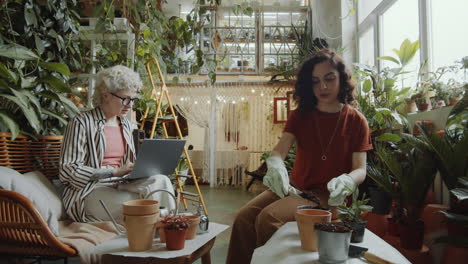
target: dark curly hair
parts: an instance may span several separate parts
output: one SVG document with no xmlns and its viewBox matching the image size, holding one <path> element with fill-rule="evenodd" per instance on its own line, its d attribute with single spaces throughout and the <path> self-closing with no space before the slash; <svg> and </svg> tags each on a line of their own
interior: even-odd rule
<svg viewBox="0 0 468 264">
<path fill-rule="evenodd" d="M 294 98 L 300 112 L 313 111 L 317 105 L 317 99 L 313 92 L 312 73 L 316 64 L 327 61 L 339 72 L 340 90 L 338 94 L 338 98 L 341 103 L 348 104 L 355 100 L 354 93 L 355 85 L 351 77 L 350 71 L 346 66 L 342 58 L 334 52 L 328 49 L 322 49 L 315 53 L 303 63 L 297 75 L 297 80 L 295 85 Z"/>
</svg>

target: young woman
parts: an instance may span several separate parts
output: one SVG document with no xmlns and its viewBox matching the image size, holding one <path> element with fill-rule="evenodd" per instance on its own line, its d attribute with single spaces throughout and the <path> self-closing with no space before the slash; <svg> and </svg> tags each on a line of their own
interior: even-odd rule
<svg viewBox="0 0 468 264">
<path fill-rule="evenodd" d="M 61 152 L 60 167 L 60 179 L 64 186 L 63 201 L 67 214 L 72 220 L 80 222 L 110 220 L 98 200 L 103 200 L 106 204 L 114 218 L 121 223 L 123 218 L 121 203 L 130 200 L 143 198 L 151 191 L 157 189 L 164 189 L 174 193 L 172 185 L 168 177 L 164 175 L 157 175 L 130 183 L 124 184 L 115 184 L 103 183 L 104 179 L 111 177 L 121 177 L 131 172 L 135 158 L 135 149 L 132 134 L 132 125 L 126 117 L 127 113 L 132 109 L 133 103 L 142 85 L 141 79 L 137 73 L 124 66 L 115 66 L 98 72 L 93 101 L 95 108 L 81 114 L 70 120 L 65 131 Z M 167 193 L 157 192 L 151 199 L 158 200 L 160 204 L 171 209 L 176 208 L 173 200 Z"/>
<path fill-rule="evenodd" d="M 297 194 L 301 191 L 311 191 L 320 198 L 321 207 L 335 206 L 341 204 L 350 193 L 346 187 L 353 189 L 366 178 L 366 151 L 372 149 L 368 125 L 364 116 L 348 104 L 354 100 L 354 86 L 349 71 L 340 57 L 330 50 L 324 49 L 316 53 L 303 64 L 298 74 L 294 93 L 298 108 L 290 113 L 283 135 L 267 160 L 268 170 L 263 183 L 270 188 L 252 200 L 241 209 L 234 222 L 227 259 L 227 263 L 249 263 L 255 248 L 263 245 L 280 226 L 289 221 L 293 221 L 297 205 L 316 204 L 308 200 L 293 198 L 289 194 Z M 293 143 L 297 143 L 296 158 L 290 180 L 283 162 Z"/>
</svg>

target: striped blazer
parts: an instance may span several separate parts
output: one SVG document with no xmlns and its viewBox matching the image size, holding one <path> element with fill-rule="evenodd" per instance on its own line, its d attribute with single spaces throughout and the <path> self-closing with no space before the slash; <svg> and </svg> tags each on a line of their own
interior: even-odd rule
<svg viewBox="0 0 468 264">
<path fill-rule="evenodd" d="M 105 119 L 104 113 L 100 107 L 81 113 L 70 121 L 66 128 L 61 149 L 59 177 L 65 188 L 62 197 L 65 209 L 69 217 L 76 222 L 84 222 L 93 220 L 85 216 L 84 203 L 85 197 L 91 192 L 98 182 L 93 176 L 98 173 L 103 171 L 102 164 L 106 147 L 104 131 Z M 135 158 L 135 152 L 134 143 L 132 139 L 132 125 L 124 116 L 121 120 L 125 142 L 125 154 L 120 163 L 124 164 L 128 161 L 134 162 Z"/>
</svg>

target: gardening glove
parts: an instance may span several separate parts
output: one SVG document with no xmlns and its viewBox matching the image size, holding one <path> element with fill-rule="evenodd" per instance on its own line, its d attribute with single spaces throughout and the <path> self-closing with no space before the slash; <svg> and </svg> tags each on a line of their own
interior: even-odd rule
<svg viewBox="0 0 468 264">
<path fill-rule="evenodd" d="M 330 194 L 328 202 L 329 206 L 337 206 L 343 204 L 345 198 L 350 195 L 355 188 L 356 188 L 356 184 L 352 177 L 345 173 L 337 177 L 330 180 L 327 185 L 328 190 Z"/>
<path fill-rule="evenodd" d="M 288 194 L 290 185 L 289 184 L 289 180 L 288 173 L 285 167 L 283 160 L 278 156 L 272 156 L 268 158 L 267 157 L 266 161 L 268 169 L 266 174 L 263 179 L 263 184 L 270 188 L 273 192 L 279 196 L 279 197 L 284 198 L 284 196 Z"/>
</svg>

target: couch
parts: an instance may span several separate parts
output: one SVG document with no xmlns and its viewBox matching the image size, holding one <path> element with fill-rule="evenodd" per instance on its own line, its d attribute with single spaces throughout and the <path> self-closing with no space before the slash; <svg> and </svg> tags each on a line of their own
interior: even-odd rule
<svg viewBox="0 0 468 264">
<path fill-rule="evenodd" d="M 58 231 L 58 221 L 66 217 L 61 200 L 60 194 L 51 181 L 58 178 L 58 168 L 62 136 L 42 136 L 35 139 L 22 135 L 18 136 L 15 140 L 11 140 L 11 133 L 0 132 L 0 256 L 11 256 L 49 258 L 64 258 L 66 263 L 67 257 L 77 255 L 76 250 L 57 239 Z"/>
</svg>

